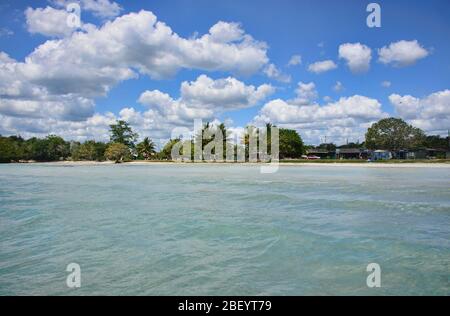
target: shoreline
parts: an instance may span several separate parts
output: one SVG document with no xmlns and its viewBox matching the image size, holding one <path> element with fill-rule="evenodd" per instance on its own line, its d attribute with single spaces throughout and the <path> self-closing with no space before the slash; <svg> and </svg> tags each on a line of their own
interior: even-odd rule
<svg viewBox="0 0 450 316">
<path fill-rule="evenodd" d="M 202 163 L 186 162 L 160 161 L 133 161 L 117 164 L 113 161 L 105 161 L 101 162 L 95 161 L 56 161 L 54 162 L 37 162 L 15 163 L 4 164 L 7 165 L 36 165 L 59 166 L 88 166 L 129 165 L 134 165 L 138 166 L 145 165 L 149 166 L 154 165 L 170 165 L 189 166 L 193 165 L 204 166 L 256 166 L 260 166 L 264 163 L 247 163 L 213 162 L 200 162 Z M 337 162 L 292 162 L 284 161 L 279 163 L 281 167 L 285 166 L 314 167 L 318 167 L 322 166 L 327 167 L 350 167 L 373 168 L 450 168 L 450 162 Z"/>
</svg>

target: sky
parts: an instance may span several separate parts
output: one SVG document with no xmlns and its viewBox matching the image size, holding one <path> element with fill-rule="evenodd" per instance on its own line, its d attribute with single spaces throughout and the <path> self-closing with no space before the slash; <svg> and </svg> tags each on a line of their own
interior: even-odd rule
<svg viewBox="0 0 450 316">
<path fill-rule="evenodd" d="M 140 1 L 80 0 L 4 1 L 0 1 L 0 135 L 44 136 L 54 133 L 70 140 L 108 140 L 108 126 L 118 119 L 127 120 L 142 138 L 147 136 L 161 144 L 182 128 L 193 129 L 195 119 L 225 123 L 236 138 L 248 124 L 259 126 L 269 122 L 281 127 L 296 129 L 308 145 L 332 141 L 338 144 L 363 141 L 367 128 L 380 119 L 391 116 L 399 117 L 431 134 L 447 135 L 450 122 L 450 1 L 419 1 L 401 0 L 376 2 L 380 8 L 380 27 L 368 27 L 367 22 L 369 1 L 357 0 L 330 1 L 246 0 L 163 0 Z M 76 12 L 68 10 L 73 3 L 78 4 L 80 19 L 78 24 Z"/>
</svg>

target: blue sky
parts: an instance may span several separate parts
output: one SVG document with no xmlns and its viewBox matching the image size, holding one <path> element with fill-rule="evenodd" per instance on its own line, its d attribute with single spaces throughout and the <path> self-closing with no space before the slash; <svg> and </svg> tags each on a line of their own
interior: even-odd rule
<svg viewBox="0 0 450 316">
<path fill-rule="evenodd" d="M 189 125 L 186 118 L 182 123 L 176 120 L 154 129 L 137 116 L 145 116 L 145 112 L 154 108 L 161 109 L 162 105 L 154 106 L 153 99 L 145 104 L 137 101 L 144 91 L 158 91 L 169 95 L 174 100 L 181 99 L 180 88 L 182 82 L 195 82 L 200 75 L 205 75 L 214 81 L 230 77 L 248 86 L 270 85 L 274 90 L 266 96 L 244 106 L 209 106 L 211 111 L 201 118 L 227 120 L 234 128 L 242 127 L 251 122 L 256 123 L 269 120 L 279 125 L 297 129 L 308 142 L 319 143 L 325 134 L 337 142 L 362 140 L 366 125 L 386 115 L 399 116 L 430 133 L 444 134 L 450 126 L 449 100 L 450 66 L 450 1 L 376 1 L 381 7 L 381 28 L 369 28 L 366 24 L 366 5 L 372 1 L 303 1 L 235 0 L 219 1 L 189 0 L 115 1 L 117 12 L 106 17 L 89 8 L 88 2 L 81 2 L 81 20 L 98 28 L 108 21 L 113 22 L 118 17 L 143 10 L 151 12 L 181 38 L 198 38 L 208 33 L 211 27 L 220 21 L 239 23 L 241 30 L 258 42 L 266 44 L 265 53 L 267 58 L 255 72 L 242 74 L 233 66 L 216 69 L 221 67 L 184 66 L 185 62 L 172 74 L 160 79 L 129 66 L 139 77 L 120 80 L 109 85 L 107 94 L 76 92 L 76 97 L 87 98 L 93 102 L 92 109 L 84 111 L 83 115 L 50 117 L 38 108 L 40 115 L 19 106 L 41 106 L 24 94 L 9 95 L 0 91 L 0 114 L 1 118 L 0 133 L 5 134 L 39 135 L 54 132 L 75 139 L 104 138 L 105 132 L 98 122 L 94 127 L 84 122 L 94 115 L 105 115 L 108 111 L 118 117 L 123 108 L 133 109 L 139 113 L 133 115 L 137 130 L 154 138 L 166 138 L 175 123 Z M 53 35 L 42 29 L 39 22 L 52 20 L 47 14 L 58 14 L 52 11 L 27 17 L 24 10 L 51 7 L 65 12 L 65 2 L 56 1 L 3 1 L 0 5 L 0 50 L 16 63 L 22 65 L 33 50 L 49 41 L 66 41 L 75 34 Z M 348 60 L 339 56 L 339 46 L 347 43 L 363 45 L 372 51 L 367 70 L 352 72 L 347 64 Z M 0 79 L 5 91 L 15 81 L 29 82 L 46 91 L 55 90 L 59 76 L 54 81 L 31 78 L 6 81 L 12 77 L 3 68 L 4 74 Z M 297 91 L 299 81 L 305 84 L 314 83 L 313 96 L 299 103 Z M 336 69 L 314 74 L 309 68 L 312 63 L 329 60 L 335 63 Z M 61 94 L 46 92 L 45 97 L 39 96 L 37 100 L 66 100 L 68 95 L 73 96 L 75 91 L 65 91 Z M 356 103 L 377 100 L 379 107 L 368 105 L 371 114 L 359 114 Z M 193 101 L 181 100 L 189 108 L 200 109 L 203 101 L 198 98 Z M 390 49 L 388 61 L 381 62 L 378 50 L 383 47 Z M 301 64 L 288 66 L 293 55 L 301 55 Z M 269 75 L 266 70 L 271 63 L 282 76 Z M 162 109 L 156 121 L 168 120 L 168 112 Z M 368 99 L 351 101 L 353 96 L 363 96 Z M 266 105 L 279 98 L 283 103 Z M 417 48 L 417 53 L 411 57 L 408 52 Z M 333 89 L 338 81 L 343 88 Z M 114 63 L 115 56 L 111 54 L 109 62 Z M 76 106 L 68 111 L 72 114 L 77 111 Z M 335 113 L 348 108 L 343 115 Z M 76 32 L 91 32 L 79 28 Z M 81 59 L 79 67 L 83 67 L 85 61 Z"/>
</svg>

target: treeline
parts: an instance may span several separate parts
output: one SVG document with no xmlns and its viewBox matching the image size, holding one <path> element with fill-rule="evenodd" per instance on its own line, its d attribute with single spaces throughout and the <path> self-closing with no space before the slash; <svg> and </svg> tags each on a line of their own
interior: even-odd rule
<svg viewBox="0 0 450 316">
<path fill-rule="evenodd" d="M 147 159 L 154 151 L 154 144 L 147 138 L 142 142 L 136 145 L 135 144 L 138 135 L 134 133 L 128 123 L 124 121 L 118 121 L 117 123 L 110 126 L 111 137 L 108 143 L 89 140 L 83 143 L 72 141 L 66 141 L 61 137 L 54 135 L 50 135 L 44 138 L 38 138 L 34 137 L 26 140 L 19 136 L 0 137 L 0 162 L 6 163 L 11 162 L 31 161 L 46 162 L 66 160 L 87 161 L 103 161 L 107 159 L 118 161 L 126 161 L 135 158 Z"/>
<path fill-rule="evenodd" d="M 97 161 L 112 160 L 118 162 L 134 160 L 172 160 L 172 147 L 181 141 L 178 139 L 170 139 L 160 151 L 156 151 L 154 142 L 148 136 L 141 142 L 137 142 L 138 136 L 126 121 L 121 120 L 110 126 L 110 141 L 106 143 L 90 140 L 84 142 L 66 141 L 57 135 L 50 135 L 44 138 L 31 138 L 26 140 L 19 136 L 0 137 L 0 162 L 10 162 L 33 161 L 44 162 L 68 160 L 81 161 Z M 226 159 L 226 148 L 232 148 L 234 157 L 236 157 L 239 147 L 245 151 L 245 157 L 249 157 L 249 133 L 245 134 L 238 145 L 229 138 L 230 133 L 224 124 L 216 126 L 206 122 L 200 133 L 196 135 L 190 140 L 182 140 L 188 142 L 194 152 L 193 147 L 195 142 L 202 142 L 202 148 L 216 139 L 214 131 L 217 128 L 222 134 L 224 155 Z M 305 152 L 305 147 L 299 134 L 294 130 L 280 128 L 279 133 L 279 158 L 300 158 Z M 268 142 L 268 154 L 270 154 L 270 136 L 272 125 L 268 123 L 266 131 Z M 259 133 L 259 128 L 253 130 Z"/>
<path fill-rule="evenodd" d="M 323 149 L 329 151 L 333 151 L 339 148 L 353 148 L 375 150 L 379 149 L 393 151 L 406 150 L 431 149 L 435 149 L 447 151 L 450 150 L 450 141 L 449 137 L 442 137 L 438 135 L 426 135 L 424 131 L 407 123 L 401 119 L 397 118 L 386 118 L 374 123 L 366 132 L 364 141 L 360 143 L 349 143 L 339 146 L 333 143 L 324 143 L 317 146 L 308 146 L 307 148 Z"/>
<path fill-rule="evenodd" d="M 189 150 L 190 155 L 187 159 L 194 160 L 195 148 L 195 144 L 202 144 L 201 148 L 205 149 L 208 145 L 216 141 L 216 134 L 220 134 L 222 139 L 223 160 L 227 160 L 228 157 L 232 157 L 236 162 L 238 159 L 238 152 L 242 153 L 246 161 L 250 161 L 250 134 L 255 135 L 256 147 L 260 150 L 254 153 L 254 158 L 259 160 L 262 159 L 261 153 L 260 142 L 263 137 L 267 140 L 266 149 L 269 156 L 271 153 L 271 136 L 273 125 L 268 123 L 263 130 L 249 125 L 241 139 L 235 140 L 230 139 L 230 132 L 223 123 L 218 126 L 206 123 L 201 130 L 189 140 L 183 140 L 182 143 L 184 146 L 180 148 L 179 155 L 184 156 L 183 147 L 187 147 Z M 300 158 L 307 151 L 302 139 L 298 132 L 292 129 L 278 128 L 279 140 L 279 159 L 294 158 Z M 169 141 L 158 154 L 159 158 L 170 160 L 173 146 L 180 143 L 180 138 Z M 216 155 L 215 148 L 212 148 L 211 153 Z"/>
<path fill-rule="evenodd" d="M 155 145 L 151 139 L 147 137 L 137 143 L 138 136 L 126 121 L 120 120 L 110 126 L 110 141 L 106 143 L 93 140 L 89 140 L 82 143 L 73 141 L 69 142 L 58 136 L 50 135 L 44 138 L 38 138 L 34 137 L 26 140 L 19 136 L 0 137 L 0 162 L 6 163 L 10 162 L 31 161 L 47 162 L 64 160 L 87 161 L 97 161 L 112 160 L 118 162 L 133 160 L 171 160 L 172 147 L 181 139 L 170 139 L 158 153 Z M 355 148 L 395 150 L 425 148 L 430 148 L 450 150 L 449 145 L 449 139 L 434 135 L 427 137 L 423 131 L 408 124 L 401 119 L 393 118 L 386 118 L 372 125 L 367 131 L 365 141 L 361 143 L 349 143 L 338 147 L 332 143 L 325 143 L 315 147 L 311 146 L 305 146 L 301 137 L 296 130 L 279 128 L 279 159 L 299 158 L 306 153 L 307 149 L 318 148 L 333 151 L 337 148 Z M 215 140 L 215 130 L 221 132 L 225 159 L 227 154 L 226 149 L 231 147 L 235 158 L 239 149 L 245 151 L 245 157 L 249 158 L 249 133 L 260 133 L 260 130 L 253 127 L 249 127 L 241 140 L 237 143 L 229 138 L 229 132 L 224 124 L 216 125 L 206 123 L 200 132 L 191 139 L 182 141 L 191 146 L 191 155 L 193 155 L 194 144 L 201 142 L 203 147 Z M 267 124 L 265 130 L 269 155 L 271 146 L 270 137 L 273 125 Z"/>
</svg>

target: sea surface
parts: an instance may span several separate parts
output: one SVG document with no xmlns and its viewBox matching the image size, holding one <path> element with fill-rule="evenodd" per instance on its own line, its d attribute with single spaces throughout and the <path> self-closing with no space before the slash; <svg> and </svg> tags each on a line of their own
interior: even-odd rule
<svg viewBox="0 0 450 316">
<path fill-rule="evenodd" d="M 234 165 L 124 165 L 68 166 L 45 164 L 0 165 L 0 295 L 372 295 L 450 295 L 450 168 L 383 168 L 308 166 L 283 166 L 276 174 L 260 174 L 258 166 Z M 381 269 L 381 288 L 369 288 L 365 282 L 369 274 L 366 270 L 368 263 L 378 263 Z M 81 269 L 81 288 L 69 288 L 66 283 L 68 263 L 78 263 Z"/>
</svg>

